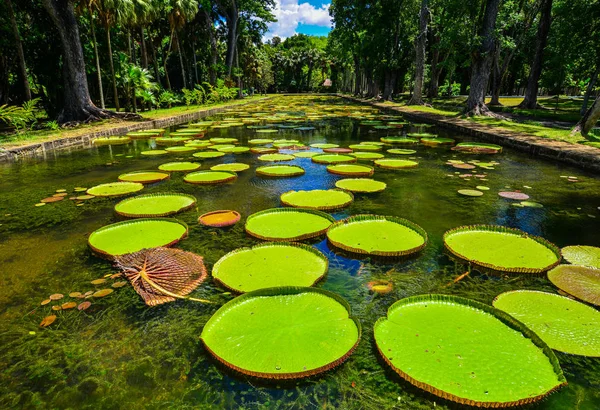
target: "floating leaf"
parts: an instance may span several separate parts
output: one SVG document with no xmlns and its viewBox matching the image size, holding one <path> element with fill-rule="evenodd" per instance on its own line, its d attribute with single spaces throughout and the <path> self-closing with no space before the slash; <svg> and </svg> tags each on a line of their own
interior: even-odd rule
<svg viewBox="0 0 600 410">
<path fill-rule="evenodd" d="M 53 301 L 59 300 L 63 298 L 65 296 L 62 294 L 60 294 L 56 293 L 58 294 L 53 294 L 49 296 L 49 299 Z"/>
<path fill-rule="evenodd" d="M 323 149 L 323 152 L 329 153 L 340 154 L 345 154 L 352 153 L 353 151 L 353 149 L 349 148 L 335 147 L 333 148 L 329 148 Z"/>
<path fill-rule="evenodd" d="M 332 369 L 347 359 L 356 347 L 360 339 L 360 326 L 357 320 L 350 316 L 350 306 L 342 299 L 333 293 L 313 288 L 282 288 L 258 290 L 241 296 L 225 304 L 212 316 L 203 328 L 201 339 L 209 352 L 225 365 L 241 373 L 255 377 L 274 379 L 292 379 L 306 377 Z"/>
<path fill-rule="evenodd" d="M 137 192 L 143 189 L 144 185 L 138 182 L 116 182 L 114 183 L 110 183 L 98 185 L 87 190 L 87 194 L 90 195 L 102 197 L 118 196 L 125 195 Z"/>
<path fill-rule="evenodd" d="M 51 299 L 46 299 L 44 300 L 39 304 L 43 306 L 49 304 L 51 301 Z"/>
<path fill-rule="evenodd" d="M 420 295 L 399 300 L 388 309 L 387 316 L 379 319 L 374 326 L 374 337 L 379 352 L 389 366 L 402 377 L 414 385 L 437 396 L 465 405 L 489 408 L 520 406 L 540 400 L 557 389 L 567 384 L 557 359 L 553 352 L 535 333 L 500 310 L 472 300 L 446 295 Z"/>
<path fill-rule="evenodd" d="M 98 285 L 102 284 L 106 282 L 106 279 L 102 278 L 100 278 L 98 279 L 92 280 L 90 283 L 94 285 Z"/>
<path fill-rule="evenodd" d="M 59 305 L 54 305 L 53 307 L 52 305 L 52 310 L 56 311 L 61 310 L 62 310 L 62 307 Z"/>
<path fill-rule="evenodd" d="M 211 212 L 202 215 L 198 218 L 198 222 L 203 225 L 213 227 L 224 227 L 231 226 L 235 224 L 240 220 L 241 216 L 237 211 L 227 210 L 220 210 Z"/>
<path fill-rule="evenodd" d="M 77 306 L 77 308 L 80 312 L 81 311 L 88 309 L 91 305 L 91 302 L 87 301 L 85 301 L 81 303 Z"/>
<path fill-rule="evenodd" d="M 374 280 L 376 281 L 371 281 L 367 283 L 367 286 L 369 290 L 375 293 L 380 294 L 385 294 L 389 293 L 393 291 L 393 283 L 389 281 L 385 280 Z"/>
<path fill-rule="evenodd" d="M 418 162 L 408 160 L 392 159 L 380 159 L 374 161 L 375 165 L 376 165 L 382 168 L 389 169 L 401 169 L 414 168 L 418 166 Z"/>
<path fill-rule="evenodd" d="M 303 175 L 305 174 L 305 170 L 302 167 L 294 165 L 274 165 L 270 166 L 257 167 L 256 171 L 257 176 L 258 175 L 270 177 L 291 177 Z"/>
<path fill-rule="evenodd" d="M 407 220 L 391 216 L 367 215 L 356 215 L 334 223 L 327 231 L 327 239 L 336 247 L 354 253 L 389 257 L 404 256 L 421 251 L 427 245 L 427 234 L 421 227 Z"/>
<path fill-rule="evenodd" d="M 365 178 L 349 178 L 347 179 L 342 179 L 336 182 L 336 187 L 347 190 L 351 192 L 358 193 L 372 193 L 381 192 L 386 189 L 387 185 L 383 182 Z"/>
<path fill-rule="evenodd" d="M 339 175 L 360 177 L 371 176 L 374 172 L 374 168 L 370 166 L 365 165 L 349 164 L 333 164 L 335 165 L 330 165 L 326 168 L 328 172 Z"/>
<path fill-rule="evenodd" d="M 462 190 L 458 190 L 457 192 L 462 195 L 472 197 L 478 197 L 483 195 L 483 192 L 477 190 L 469 189 L 460 189 Z"/>
<path fill-rule="evenodd" d="M 417 152 L 416 150 L 404 149 L 390 149 L 386 151 L 391 154 L 402 155 L 411 155 L 416 153 Z"/>
<path fill-rule="evenodd" d="M 526 193 L 518 192 L 502 191 L 498 193 L 499 196 L 504 198 L 522 201 L 529 199 L 529 195 L 525 194 Z"/>
<path fill-rule="evenodd" d="M 70 294 L 69 292 L 69 297 L 76 298 L 80 298 L 82 295 L 82 293 L 80 292 L 71 292 Z"/>
<path fill-rule="evenodd" d="M 157 156 L 164 155 L 168 154 L 168 151 L 164 150 L 151 150 L 147 151 L 143 151 L 139 153 L 142 155 L 147 156 Z"/>
<path fill-rule="evenodd" d="M 61 305 L 61 308 L 64 310 L 75 308 L 77 305 L 77 303 L 72 301 L 70 302 L 66 302 Z"/>
<path fill-rule="evenodd" d="M 348 155 L 336 154 L 320 154 L 312 157 L 311 160 L 316 163 L 323 164 L 329 164 L 350 163 L 358 161 L 356 158 Z"/>
<path fill-rule="evenodd" d="M 309 146 L 313 148 L 327 149 L 331 148 L 335 148 L 339 147 L 339 145 L 331 143 L 314 143 Z"/>
<path fill-rule="evenodd" d="M 228 163 L 224 164 L 219 164 L 212 167 L 211 166 L 211 170 L 216 171 L 221 171 L 240 172 L 244 171 L 250 168 L 251 167 L 247 164 L 241 163 Z"/>
<path fill-rule="evenodd" d="M 548 272 L 548 279 L 557 287 L 567 293 L 577 298 L 593 305 L 600 306 L 600 269 L 590 268 L 585 266 L 569 265 L 559 265 Z"/>
<path fill-rule="evenodd" d="M 111 286 L 114 288 L 120 288 L 126 285 L 128 283 L 125 281 L 117 281 L 119 282 L 114 282 Z"/>
<path fill-rule="evenodd" d="M 159 193 L 155 194 L 142 195 L 123 200 L 115 205 L 115 212 L 119 215 L 132 218 L 153 217 L 161 217 L 173 215 L 189 209 L 196 205 L 196 198 L 190 195 L 173 193 Z"/>
<path fill-rule="evenodd" d="M 478 266 L 494 271 L 514 273 L 539 274 L 551 269 L 559 263 L 561 258 L 559 249 L 553 244 L 540 237 L 530 235 L 520 230 L 499 226 L 475 225 L 455 228 L 448 231 L 444 234 L 444 243 L 447 250 L 457 257 Z"/>
<path fill-rule="evenodd" d="M 184 178 L 184 181 L 188 183 L 200 185 L 205 185 L 220 184 L 229 182 L 233 181 L 237 179 L 237 174 L 233 172 L 227 171 L 218 171 L 207 170 L 203 171 L 198 171 L 187 174 Z"/>
<path fill-rule="evenodd" d="M 198 152 L 193 154 L 194 157 L 204 159 L 210 159 L 217 158 L 225 156 L 225 152 L 211 151 L 206 151 L 202 152 Z"/>
<path fill-rule="evenodd" d="M 577 301 L 559 295 L 538 291 L 518 290 L 503 293 L 497 296 L 492 303 L 495 307 L 504 311 L 523 323 L 549 345 L 552 349 L 571 354 L 594 357 L 600 357 L 600 312 L 593 308 Z"/>
<path fill-rule="evenodd" d="M 263 161 L 270 162 L 289 161 L 294 159 L 295 158 L 293 155 L 287 154 L 282 154 L 276 153 L 278 154 L 264 154 L 259 156 L 257 160 Z"/>
<path fill-rule="evenodd" d="M 113 293 L 113 289 L 105 288 L 107 289 L 102 289 L 95 292 L 94 292 L 92 296 L 96 298 L 99 298 L 104 297 L 112 293 Z"/>
<path fill-rule="evenodd" d="M 585 266 L 600 269 L 600 248 L 592 246 L 575 245 L 577 246 L 569 246 L 563 247 L 561 251 L 563 256 L 566 261 L 572 264 Z"/>
<path fill-rule="evenodd" d="M 343 208 L 351 204 L 354 198 L 352 194 L 341 190 L 334 189 L 332 190 L 321 190 L 299 191 L 289 191 L 282 194 L 280 198 L 283 205 L 288 206 L 312 209 L 325 210 L 335 210 Z"/>
<path fill-rule="evenodd" d="M 273 209 L 269 209 L 255 213 L 249 216 L 246 221 L 245 229 L 247 233 L 260 239 L 276 241 L 298 241 L 318 236 L 324 233 L 334 220 L 331 216 L 320 211 L 294 208 L 277 208 Z"/>
<path fill-rule="evenodd" d="M 40 324 L 40 327 L 47 327 L 54 323 L 57 318 L 57 316 L 55 315 L 49 315 L 42 320 Z"/>
<path fill-rule="evenodd" d="M 40 200 L 40 202 L 45 204 L 48 203 L 52 203 L 56 202 L 61 201 L 65 198 L 63 197 L 56 197 L 52 196 Z"/>
<path fill-rule="evenodd" d="M 201 256 L 177 249 L 155 248 L 116 257 L 116 265 L 123 271 L 135 290 L 142 298 L 149 307 L 173 301 L 179 298 L 188 298 L 194 300 L 206 302 L 202 300 L 185 297 L 200 285 L 208 276 Z"/>
</svg>

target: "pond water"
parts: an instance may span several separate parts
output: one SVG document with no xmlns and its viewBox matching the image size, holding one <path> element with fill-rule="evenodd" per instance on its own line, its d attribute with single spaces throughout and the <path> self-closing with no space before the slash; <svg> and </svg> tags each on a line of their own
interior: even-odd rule
<svg viewBox="0 0 600 410">
<path fill-rule="evenodd" d="M 232 374 L 217 364 L 198 339 L 209 316 L 233 296 L 208 279 L 192 295 L 213 300 L 215 305 L 179 301 L 149 309 L 129 285 L 104 298 L 94 300 L 91 308 L 81 313 L 75 309 L 56 312 L 58 320 L 43 330 L 38 323 L 51 312 L 50 305 L 39 306 L 50 294 L 99 289 L 89 282 L 115 272 L 111 264 L 92 255 L 86 241 L 90 232 L 119 220 L 112 209 L 120 199 L 91 199 L 78 206 L 68 199 L 36 208 L 35 203 L 63 188 L 71 195 L 74 188 L 115 181 L 120 174 L 136 170 L 156 170 L 160 164 L 180 159 L 197 160 L 189 153 L 146 158 L 139 152 L 156 147 L 154 140 L 137 140 L 125 145 L 103 146 L 88 150 L 52 155 L 43 160 L 25 160 L 0 166 L 0 408 L 90 408 L 113 409 L 194 408 L 295 409 L 310 408 L 377 409 L 389 408 L 422 409 L 456 407 L 401 380 L 378 357 L 372 334 L 373 324 L 398 299 L 418 294 L 435 293 L 458 295 L 490 304 L 496 295 L 512 289 L 536 289 L 556 293 L 557 289 L 544 277 L 491 277 L 475 272 L 456 284 L 446 285 L 466 270 L 443 254 L 442 234 L 448 229 L 463 225 L 496 224 L 514 227 L 541 236 L 561 247 L 568 245 L 598 245 L 600 237 L 600 180 L 595 176 L 564 165 L 541 161 L 508 149 L 497 155 L 475 155 L 456 152 L 444 147 L 410 146 L 417 154 L 397 157 L 419 161 L 418 168 L 398 170 L 375 169 L 374 179 L 387 183 L 387 189 L 379 194 L 356 195 L 353 205 L 331 214 L 338 219 L 361 213 L 400 216 L 421 225 L 429 235 L 429 244 L 418 257 L 398 262 L 354 258 L 332 250 L 323 237 L 307 242 L 326 254 L 330 262 L 329 274 L 316 286 L 339 294 L 348 301 L 363 327 L 362 339 L 355 353 L 341 366 L 318 377 L 292 383 L 267 384 Z M 209 269 L 219 258 L 234 249 L 262 242 L 245 234 L 243 220 L 254 212 L 280 206 L 279 195 L 289 190 L 331 189 L 340 177 L 304 157 L 286 163 L 303 166 L 307 174 L 295 178 L 268 179 L 257 176 L 254 169 L 265 164 L 250 153 L 200 161 L 204 170 L 218 163 L 239 162 L 251 165 L 232 184 L 200 186 L 183 183 L 183 175 L 174 174 L 169 180 L 145 187 L 142 193 L 179 192 L 197 197 L 197 207 L 176 216 L 189 225 L 189 236 L 177 246 L 203 256 Z M 468 138 L 433 127 L 378 130 L 354 118 L 335 116 L 337 112 L 359 111 L 364 115 L 381 115 L 376 111 L 332 97 L 279 97 L 255 107 L 238 108 L 211 119 L 241 115 L 240 110 L 286 113 L 303 117 L 305 109 L 317 117 L 296 124 L 316 128 L 302 131 L 279 127 L 277 134 L 260 134 L 244 126 L 209 130 L 204 138 L 235 137 L 244 146 L 250 138 L 295 138 L 306 144 L 328 142 L 344 146 L 409 132 L 429 132 L 467 142 Z M 543 409 L 600 409 L 600 360 L 556 353 L 570 385 L 532 407 Z M 242 213 L 242 221 L 230 229 L 208 228 L 197 224 L 198 215 L 218 209 L 231 209 Z M 493 168 L 474 171 L 488 174 L 484 181 L 459 177 L 456 173 L 469 173 L 446 164 L 448 160 L 499 162 Z M 522 190 L 544 208 L 514 207 L 513 201 L 497 196 L 500 190 Z M 395 289 L 384 296 L 370 292 L 366 283 L 376 280 L 391 280 Z M 480 185 L 491 188 L 480 197 L 464 197 L 456 191 Z M 569 182 L 568 176 L 577 177 L 577 183 Z"/>
</svg>

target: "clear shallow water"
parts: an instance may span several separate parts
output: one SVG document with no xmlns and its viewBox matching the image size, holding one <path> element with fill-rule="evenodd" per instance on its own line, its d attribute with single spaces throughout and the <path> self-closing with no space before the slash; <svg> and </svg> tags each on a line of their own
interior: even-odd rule
<svg viewBox="0 0 600 410">
<path fill-rule="evenodd" d="M 118 219 L 112 209 L 119 199 L 94 199 L 79 207 L 67 200 L 37 208 L 33 204 L 62 188 L 87 187 L 116 180 L 125 171 L 156 169 L 160 164 L 178 159 L 195 160 L 191 155 L 172 154 L 151 158 L 139 155 L 154 142 L 136 141 L 124 146 L 103 147 L 54 156 L 44 161 L 31 160 L 0 166 L 0 407 L 5 408 L 246 408 L 250 409 L 335 408 L 408 408 L 457 407 L 404 383 L 379 360 L 372 339 L 372 325 L 396 299 L 423 293 L 447 293 L 490 303 L 497 294 L 514 289 L 535 289 L 557 292 L 546 278 L 511 277 L 495 278 L 474 274 L 449 288 L 445 285 L 465 270 L 444 256 L 441 236 L 447 229 L 466 224 L 502 224 L 544 237 L 560 246 L 576 244 L 598 245 L 600 241 L 600 179 L 577 169 L 540 161 L 510 150 L 494 156 L 476 156 L 452 152 L 447 148 L 416 147 L 416 157 L 420 164 L 415 170 L 376 170 L 373 178 L 389 184 L 384 193 L 357 196 L 352 206 L 333 214 L 336 219 L 361 213 L 402 216 L 420 225 L 429 233 L 429 245 L 418 258 L 392 264 L 348 257 L 329 248 L 323 237 L 309 242 L 330 257 L 330 273 L 318 286 L 341 294 L 350 303 L 364 330 L 359 348 L 344 365 L 320 377 L 295 383 L 265 384 L 233 375 L 215 363 L 198 340 L 203 325 L 218 307 L 180 301 L 149 309 L 128 285 L 97 301 L 87 312 L 58 311 L 58 321 L 47 330 L 37 325 L 51 310 L 38 304 L 53 293 L 94 290 L 89 281 L 115 272 L 107 262 L 92 256 L 86 245 L 87 234 Z M 191 194 L 199 200 L 197 208 L 176 216 L 190 226 L 190 235 L 178 247 L 203 255 L 209 269 L 222 255 L 236 248 L 261 242 L 245 235 L 242 222 L 227 231 L 198 226 L 197 216 L 216 209 L 237 209 L 243 218 L 257 211 L 279 206 L 279 194 L 290 190 L 331 189 L 340 177 L 326 172 L 325 167 L 300 158 L 286 163 L 305 167 L 305 176 L 282 179 L 267 179 L 255 176 L 255 167 L 263 165 L 254 154 L 231 155 L 202 162 L 202 170 L 223 162 L 242 162 L 252 165 L 234 183 L 206 187 L 184 184 L 182 175 L 174 174 L 170 180 L 146 187 L 142 193 L 173 191 Z M 243 126 L 212 131 L 204 138 L 234 136 L 243 146 L 250 138 L 277 138 L 300 139 L 303 143 L 332 142 L 343 146 L 395 134 L 399 131 L 378 131 L 347 118 L 315 121 L 316 131 L 281 130 L 276 134 L 257 134 Z M 600 409 L 600 360 L 557 354 L 570 385 L 533 407 L 542 409 Z M 444 164 L 448 159 L 497 161 L 501 164 L 488 171 L 488 181 L 465 181 L 455 176 L 456 169 Z M 496 194 L 507 187 L 523 190 L 545 208 L 516 208 Z M 233 297 L 208 280 L 193 294 L 225 303 Z M 394 282 L 394 292 L 381 296 L 369 292 L 366 283 L 380 278 Z M 456 191 L 478 185 L 491 187 L 481 198 L 459 196 Z M 465 140 L 462 136 L 427 127 L 424 131 Z M 339 99 L 322 99 L 315 103 L 346 104 Z M 571 183 L 560 176 L 577 176 L 581 182 Z M 272 104 L 286 104 L 283 97 Z"/>
</svg>

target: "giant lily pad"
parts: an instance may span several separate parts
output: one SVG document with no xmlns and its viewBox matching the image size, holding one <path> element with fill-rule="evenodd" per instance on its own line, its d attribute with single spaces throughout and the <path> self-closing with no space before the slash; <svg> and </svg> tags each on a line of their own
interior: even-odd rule
<svg viewBox="0 0 600 410">
<path fill-rule="evenodd" d="M 297 152 L 293 154 L 296 158 L 311 158 L 316 155 L 321 155 L 317 152 L 313 151 L 303 151 L 301 152 Z"/>
<path fill-rule="evenodd" d="M 172 215 L 184 211 L 193 207 L 196 203 L 196 198 L 190 195 L 173 193 L 160 193 L 154 194 L 142 195 L 126 199 L 118 203 L 115 207 L 116 213 L 123 216 L 136 218 L 145 217 L 160 217 Z"/>
<path fill-rule="evenodd" d="M 404 137 L 384 137 L 380 139 L 382 142 L 392 144 L 417 144 L 420 140 L 416 138 Z"/>
<path fill-rule="evenodd" d="M 162 164 L 158 167 L 160 171 L 173 172 L 183 172 L 192 171 L 196 170 L 202 166 L 198 163 L 188 162 L 170 162 L 168 163 Z"/>
<path fill-rule="evenodd" d="M 379 145 L 373 144 L 355 144 L 348 147 L 352 149 L 353 150 L 374 151 L 378 151 L 382 149 L 383 148 Z"/>
<path fill-rule="evenodd" d="M 331 190 L 289 191 L 282 194 L 280 198 L 283 205 L 294 207 L 323 210 L 334 210 L 343 208 L 351 204 L 354 198 L 352 194 L 338 189 L 333 189 Z"/>
<path fill-rule="evenodd" d="M 561 260 L 560 251 L 555 245 L 540 237 L 529 235 L 521 230 L 498 226 L 475 225 L 455 228 L 446 232 L 444 236 L 444 243 L 447 250 L 457 257 L 467 261 L 477 266 L 500 272 L 540 274 L 556 266 Z"/>
<path fill-rule="evenodd" d="M 144 184 L 159 182 L 169 178 L 170 175 L 168 173 L 155 171 L 135 171 L 124 174 L 119 175 L 118 180 L 122 182 L 136 182 Z"/>
<path fill-rule="evenodd" d="M 138 182 L 113 182 L 115 183 L 110 183 L 98 185 L 88 189 L 86 192 L 89 196 L 90 195 L 101 197 L 118 196 L 125 195 L 137 192 L 143 189 L 144 185 Z"/>
<path fill-rule="evenodd" d="M 199 148 L 192 145 L 187 145 L 183 146 L 178 146 L 168 147 L 164 150 L 170 153 L 181 154 L 193 152 L 197 150 Z"/>
<path fill-rule="evenodd" d="M 256 168 L 256 174 L 258 175 L 272 177 L 290 177 L 304 175 L 305 171 L 302 167 L 294 165 L 273 165 L 271 166 L 264 166 Z"/>
<path fill-rule="evenodd" d="M 331 224 L 335 221 L 333 217 L 325 213 L 315 210 L 291 208 L 276 208 L 262 211 L 250 215 L 247 219 L 245 227 L 246 232 L 253 236 L 264 240 L 279 241 L 298 241 L 318 236 L 324 233 Z"/>
<path fill-rule="evenodd" d="M 365 165 L 347 164 L 333 164 L 335 165 L 330 165 L 326 168 L 328 172 L 339 175 L 360 177 L 369 176 L 373 175 L 374 171 L 373 167 Z"/>
<path fill-rule="evenodd" d="M 164 150 L 156 149 L 158 150 L 152 150 L 144 151 L 140 152 L 141 155 L 148 156 L 159 156 L 168 154 L 168 151 Z"/>
<path fill-rule="evenodd" d="M 294 159 L 295 157 L 294 156 L 289 154 L 284 154 L 275 153 L 271 154 L 264 154 L 259 156 L 257 160 L 263 161 L 270 162 L 289 161 Z"/>
<path fill-rule="evenodd" d="M 210 353 L 226 366 L 244 374 L 256 377 L 275 379 L 290 379 L 306 377 L 329 370 L 345 361 L 354 350 L 360 339 L 360 323 L 350 315 L 350 307 L 345 301 L 335 294 L 320 289 L 283 287 L 259 290 L 240 296 L 221 307 L 209 320 L 203 328 L 201 339 Z"/>
<path fill-rule="evenodd" d="M 416 150 L 406 149 L 390 149 L 386 151 L 389 152 L 387 153 L 398 155 L 411 155 L 416 153 L 417 152 Z"/>
<path fill-rule="evenodd" d="M 242 293 L 265 288 L 287 286 L 312 286 L 326 274 L 328 267 L 328 260 L 322 253 L 311 247 L 302 244 L 290 243 L 267 243 L 248 248 L 237 249 L 225 255 L 214 265 L 212 274 L 215 279 L 231 290 Z"/>
<path fill-rule="evenodd" d="M 375 160 L 379 159 L 384 158 L 384 155 L 379 153 L 373 152 L 355 152 L 350 154 L 348 154 L 360 160 Z"/>
<path fill-rule="evenodd" d="M 204 159 L 210 159 L 215 158 L 222 157 L 226 154 L 224 152 L 214 151 L 205 151 L 203 152 L 198 152 L 193 154 L 194 157 Z"/>
<path fill-rule="evenodd" d="M 465 143 L 460 143 L 451 149 L 457 151 L 469 153 L 482 154 L 494 154 L 502 152 L 502 147 L 498 145 L 494 144 L 481 143 L 473 142 L 463 142 Z"/>
<path fill-rule="evenodd" d="M 250 148 L 249 147 L 241 146 L 235 146 L 233 147 L 227 147 L 218 149 L 218 151 L 226 153 L 241 154 L 245 153 L 250 152 Z"/>
<path fill-rule="evenodd" d="M 93 144 L 97 146 L 106 145 L 121 145 L 129 143 L 131 140 L 131 138 L 127 136 L 113 136 L 111 137 L 100 137 L 93 140 Z"/>
<path fill-rule="evenodd" d="M 379 318 L 374 327 L 375 342 L 381 355 L 394 371 L 412 384 L 437 396 L 466 405 L 490 408 L 510 407 L 531 403 L 541 399 L 567 383 L 556 357 L 550 348 L 534 333 L 522 324 L 503 312 L 490 306 L 472 300 L 446 295 L 420 295 L 399 300 L 388 309 L 387 317 Z"/>
<path fill-rule="evenodd" d="M 425 137 L 420 140 L 420 142 L 424 145 L 429 146 L 433 146 L 433 147 L 441 145 L 453 145 L 455 142 L 455 140 L 450 138 L 433 137 Z"/>
<path fill-rule="evenodd" d="M 374 193 L 383 191 L 387 187 L 386 183 L 366 178 L 349 178 L 345 179 L 342 179 L 336 182 L 336 187 L 342 189 L 352 192 L 357 193 Z"/>
<path fill-rule="evenodd" d="M 504 311 L 525 325 L 534 332 L 553 349 L 567 353 L 585 356 L 600 357 L 600 312 L 593 308 L 581 303 L 563 296 L 544 292 L 524 290 L 504 292 L 497 296 L 493 303 L 495 307 Z"/>
<path fill-rule="evenodd" d="M 340 146 L 338 144 L 328 143 L 313 143 L 315 144 L 311 144 L 310 147 L 315 148 L 325 149 L 330 148 L 335 148 Z"/>
<path fill-rule="evenodd" d="M 344 250 L 361 254 L 381 256 L 405 256 L 421 251 L 427 244 L 427 234 L 421 227 L 407 220 L 391 216 L 367 215 L 356 215 L 335 223 L 327 230 L 327 238 L 333 245 Z"/>
<path fill-rule="evenodd" d="M 212 167 L 211 166 L 211 170 L 216 171 L 220 171 L 241 172 L 246 170 L 250 167 L 248 164 L 240 163 L 228 163 L 224 164 L 219 164 Z"/>
<path fill-rule="evenodd" d="M 316 155 L 311 158 L 313 162 L 321 164 L 328 164 L 349 163 L 356 162 L 357 160 L 356 158 L 348 155 L 336 154 L 319 154 L 321 155 Z"/>
<path fill-rule="evenodd" d="M 389 169 L 401 169 L 414 168 L 418 166 L 418 162 L 414 161 L 397 159 L 380 159 L 374 161 L 375 165 L 376 165 L 382 168 Z"/>
<path fill-rule="evenodd" d="M 184 181 L 188 183 L 201 185 L 218 184 L 234 181 L 237 177 L 237 174 L 235 172 L 225 171 L 220 171 L 207 170 L 203 171 L 198 171 L 187 174 L 184 178 Z"/>
<path fill-rule="evenodd" d="M 559 265 L 548 272 L 548 277 L 551 282 L 560 289 L 579 299 L 594 305 L 600 306 L 600 269 L 596 269 L 583 266 L 571 265 Z"/>
<path fill-rule="evenodd" d="M 271 139 L 262 139 L 258 138 L 260 139 L 251 139 L 247 142 L 251 145 L 264 145 L 272 143 L 274 141 Z"/>
<path fill-rule="evenodd" d="M 572 264 L 581 265 L 600 269 L 600 248 L 592 246 L 586 246 L 579 245 L 575 246 L 567 246 L 562 248 L 561 252 L 563 256 L 566 261 Z"/>
<path fill-rule="evenodd" d="M 88 244 L 94 252 L 102 256 L 110 258 L 120 255 L 136 252 L 148 248 L 153 248 L 163 246 L 171 246 L 179 242 L 182 238 L 186 237 L 188 232 L 187 225 L 174 219 L 162 218 L 147 218 L 141 219 L 130 220 L 105 226 L 93 232 L 88 239 Z"/>
</svg>

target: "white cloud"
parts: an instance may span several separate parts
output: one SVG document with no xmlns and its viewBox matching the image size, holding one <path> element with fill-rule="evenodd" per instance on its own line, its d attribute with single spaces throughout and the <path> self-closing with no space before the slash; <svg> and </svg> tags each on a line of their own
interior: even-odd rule
<svg viewBox="0 0 600 410">
<path fill-rule="evenodd" d="M 275 36 L 279 36 L 283 39 L 293 36 L 296 32 L 297 27 L 300 23 L 327 27 L 332 27 L 332 21 L 328 11 L 330 4 L 322 4 L 321 7 L 316 7 L 307 2 L 299 3 L 300 0 L 275 0 L 276 5 L 273 12 L 278 22 L 269 24 L 269 30 L 265 35 L 264 40 L 270 39 Z"/>
</svg>

